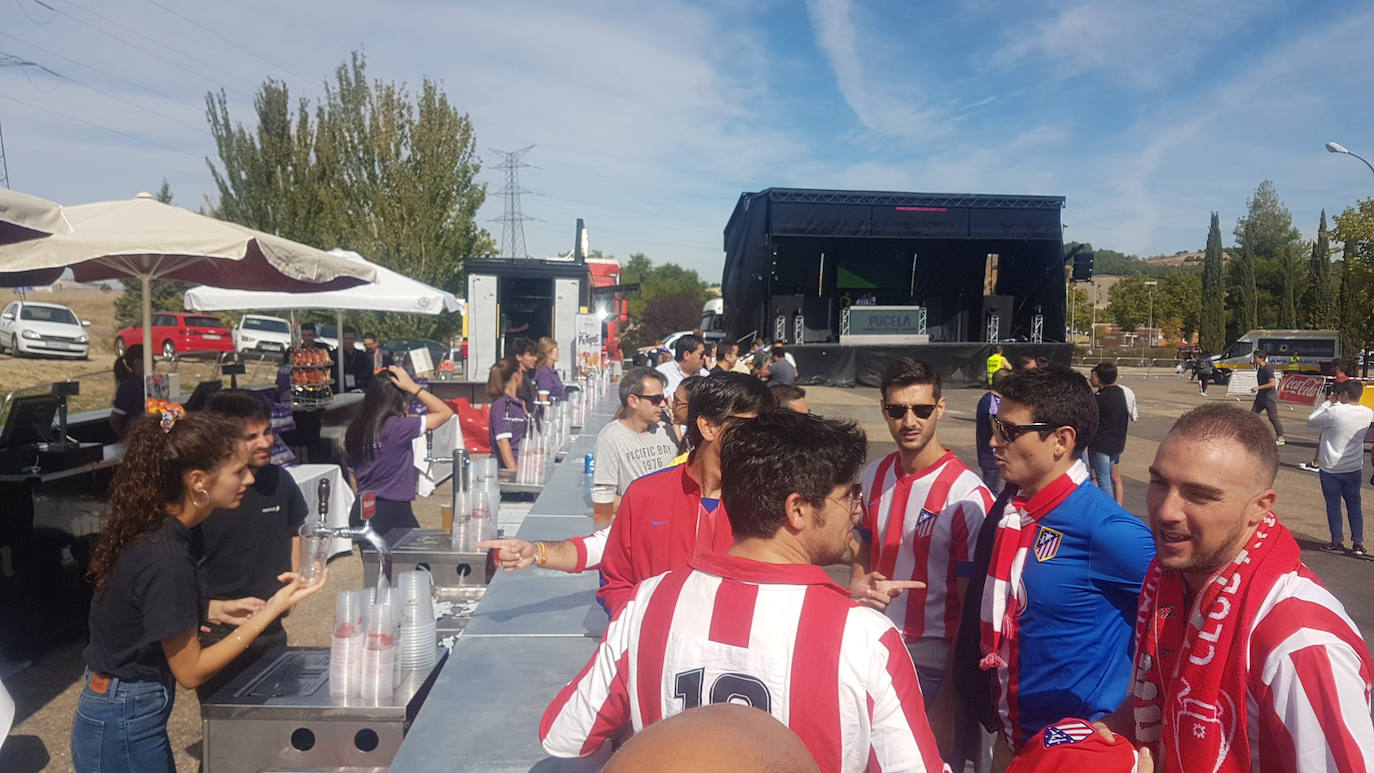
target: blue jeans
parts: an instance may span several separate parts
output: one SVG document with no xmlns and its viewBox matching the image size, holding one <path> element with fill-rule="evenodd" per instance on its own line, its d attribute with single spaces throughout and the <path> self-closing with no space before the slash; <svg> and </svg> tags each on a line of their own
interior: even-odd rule
<svg viewBox="0 0 1374 773">
<path fill-rule="evenodd" d="M 106 694 L 95 693 L 90 686 L 91 673 L 87 670 L 74 721 L 70 743 L 74 769 L 79 773 L 175 773 L 175 764 L 167 729 L 176 693 L 171 686 L 156 682 L 138 681 L 126 682 L 111 678 Z"/>
<path fill-rule="evenodd" d="M 1344 500 L 1349 516 L 1352 541 L 1356 543 L 1363 543 L 1363 523 L 1361 506 L 1361 470 L 1342 473 L 1330 473 L 1323 470 L 1319 472 L 1320 484 L 1325 501 L 1328 524 L 1331 534 L 1332 542 L 1343 543 L 1343 523 L 1341 515 L 1341 501 Z"/>
<path fill-rule="evenodd" d="M 1088 462 L 1094 483 L 1103 491 L 1114 498 L 1113 484 L 1111 478 L 1111 468 L 1118 463 L 1120 458 L 1119 454 L 1109 454 L 1088 450 Z"/>
</svg>

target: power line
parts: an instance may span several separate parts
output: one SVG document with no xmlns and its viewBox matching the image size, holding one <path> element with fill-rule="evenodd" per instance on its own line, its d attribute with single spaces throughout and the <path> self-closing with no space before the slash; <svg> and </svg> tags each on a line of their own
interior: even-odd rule
<svg viewBox="0 0 1374 773">
<path fill-rule="evenodd" d="M 65 80 L 97 93 L 153 115 L 167 121 L 173 122 L 197 132 L 201 131 L 206 127 L 193 125 L 131 101 L 117 95 L 89 85 L 83 82 L 60 73 L 39 63 L 29 60 L 25 60 L 0 50 L 0 66 L 20 66 L 21 68 L 34 67 L 50 74 L 61 80 Z"/>
<path fill-rule="evenodd" d="M 310 83 L 311 79 L 294 72 L 241 45 L 235 41 L 201 24 L 156 0 L 147 0 L 153 5 L 212 36 L 221 41 L 250 55 L 275 68 L 291 75 L 305 83 Z"/>
<path fill-rule="evenodd" d="M 128 85 L 163 99 L 190 107 L 177 98 L 138 83 L 84 63 L 62 54 L 43 47 L 37 44 L 19 38 L 4 32 L 0 32 L 0 36 L 6 37 L 19 43 L 66 61 L 90 71 Z M 202 108 L 194 107 L 198 112 Z"/>
<path fill-rule="evenodd" d="M 99 129 L 183 155 L 202 160 L 203 156 L 172 147 L 159 142 L 85 119 L 69 115 L 4 94 L 0 94 L 0 98 L 65 119 L 75 121 Z"/>
<path fill-rule="evenodd" d="M 30 22 L 36 25 L 41 26 L 47 25 L 52 21 L 56 14 L 51 15 L 46 21 L 40 21 L 31 14 L 29 12 L 21 0 L 15 0 L 16 4 Z"/>
<path fill-rule="evenodd" d="M 33 0 L 38 4 L 63 16 L 146 54 L 170 65 L 199 79 L 206 79 L 205 75 L 194 71 L 178 62 L 148 49 L 140 45 L 80 18 L 73 15 L 60 8 L 55 7 L 42 0 Z M 251 99 L 252 95 L 237 88 L 220 83 L 218 79 L 210 78 L 215 83 L 225 89 Z M 86 11 L 112 25 L 123 29 L 127 28 L 94 12 Z M 172 47 L 159 43 L 158 45 L 177 51 Z"/>
</svg>

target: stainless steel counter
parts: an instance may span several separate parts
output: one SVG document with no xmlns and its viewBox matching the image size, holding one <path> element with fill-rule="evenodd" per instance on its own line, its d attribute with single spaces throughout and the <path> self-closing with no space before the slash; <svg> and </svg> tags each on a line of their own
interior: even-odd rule
<svg viewBox="0 0 1374 773">
<path fill-rule="evenodd" d="M 329 648 L 282 648 L 245 671 L 202 704 L 203 768 L 207 773 L 253 773 L 264 770 L 343 767 L 384 767 L 392 761 L 408 728 L 445 664 L 447 651 L 440 648 L 437 663 L 429 672 L 410 671 L 388 700 L 371 702 L 355 699 L 334 699 L 328 691 Z"/>
<path fill-rule="evenodd" d="M 538 741 L 538 728 L 544 709 L 557 691 L 582 668 L 601 639 L 607 619 L 594 597 L 600 579 L 595 571 L 577 575 L 532 568 L 512 573 L 496 573 L 389 769 L 398 773 L 451 773 L 455 771 L 597 771 L 609 754 L 608 749 L 585 761 L 548 758 Z M 557 540 L 590 533 L 594 528 L 581 458 L 594 450 L 596 432 L 611 418 L 615 400 L 611 397 L 587 420 L 588 427 L 568 446 L 568 460 L 556 467 L 517 534 L 524 539 Z"/>
</svg>

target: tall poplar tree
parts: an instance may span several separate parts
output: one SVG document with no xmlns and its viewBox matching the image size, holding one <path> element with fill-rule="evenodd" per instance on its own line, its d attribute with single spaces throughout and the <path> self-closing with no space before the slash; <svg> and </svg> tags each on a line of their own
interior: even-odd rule
<svg viewBox="0 0 1374 773">
<path fill-rule="evenodd" d="M 1218 212 L 1212 212 L 1203 264 L 1202 287 L 1202 302 L 1200 326 L 1200 343 L 1207 352 L 1220 352 L 1225 345 L 1225 304 L 1223 300 L 1226 292 L 1223 280 L 1223 255 Z"/>
</svg>

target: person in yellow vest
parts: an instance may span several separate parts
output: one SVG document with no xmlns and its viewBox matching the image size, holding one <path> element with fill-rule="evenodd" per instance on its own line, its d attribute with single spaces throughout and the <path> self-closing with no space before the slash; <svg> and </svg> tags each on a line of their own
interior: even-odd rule
<svg viewBox="0 0 1374 773">
<path fill-rule="evenodd" d="M 997 345 L 993 354 L 986 360 L 986 384 L 990 385 L 993 377 L 999 370 L 1011 367 L 1011 362 L 1003 355 L 1003 346 Z"/>
<path fill-rule="evenodd" d="M 1301 356 L 1296 350 L 1290 355 L 1287 370 L 1289 373 L 1298 373 L 1301 369 Z"/>
</svg>

